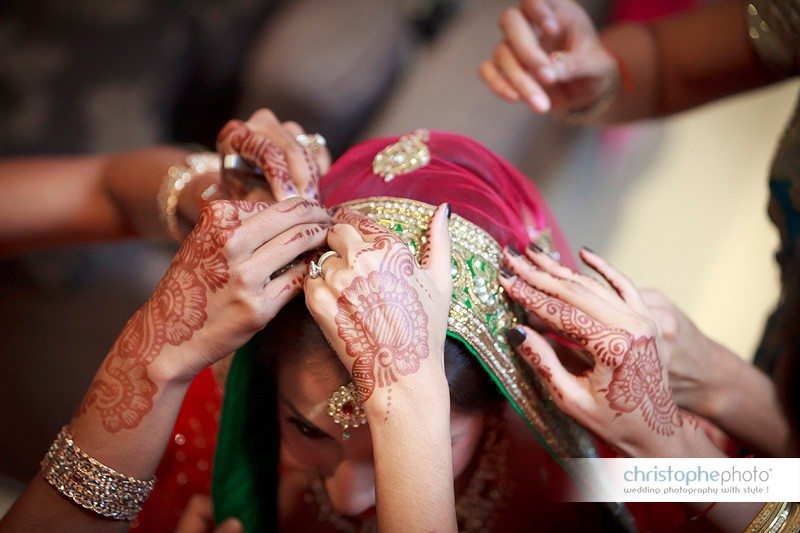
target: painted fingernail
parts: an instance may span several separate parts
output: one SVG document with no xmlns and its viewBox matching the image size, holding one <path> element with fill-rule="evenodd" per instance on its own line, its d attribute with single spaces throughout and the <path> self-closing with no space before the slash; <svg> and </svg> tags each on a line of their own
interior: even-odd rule
<svg viewBox="0 0 800 533">
<path fill-rule="evenodd" d="M 516 257 L 520 256 L 521 252 L 514 246 L 510 244 L 507 248 L 510 254 Z"/>
<path fill-rule="evenodd" d="M 516 326 L 508 330 L 506 334 L 506 338 L 509 344 L 515 349 L 519 347 L 526 339 L 526 334 L 524 330 L 517 326 Z"/>
<path fill-rule="evenodd" d="M 447 219 L 450 219 L 452 214 L 451 207 L 449 203 L 447 203 L 445 207 L 445 210 Z"/>
<path fill-rule="evenodd" d="M 543 251 L 544 250 L 535 243 L 531 242 L 528 246 L 528 248 L 531 252 L 538 253 L 542 253 Z"/>
<path fill-rule="evenodd" d="M 502 277 L 506 279 L 511 279 L 515 277 L 515 273 L 508 268 L 509 267 L 503 266 L 500 271 L 501 278 Z"/>
<path fill-rule="evenodd" d="M 582 250 L 583 249 L 588 252 L 596 255 L 596 252 L 595 252 L 590 248 L 586 246 L 582 246 Z"/>
</svg>

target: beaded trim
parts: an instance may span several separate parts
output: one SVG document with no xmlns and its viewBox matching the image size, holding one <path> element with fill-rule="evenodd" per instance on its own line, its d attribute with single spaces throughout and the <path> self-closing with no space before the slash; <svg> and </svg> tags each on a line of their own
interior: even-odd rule
<svg viewBox="0 0 800 533">
<path fill-rule="evenodd" d="M 528 378 L 532 374 L 516 356 L 505 339 L 505 333 L 518 322 L 508 299 L 498 281 L 498 271 L 503 260 L 501 246 L 484 230 L 454 213 L 448 222 L 452 243 L 452 266 L 453 291 L 448 321 L 448 333 L 465 341 L 479 356 L 480 361 L 527 422 L 536 430 L 554 454 L 560 457 L 594 456 L 594 449 L 575 424 L 569 421 L 546 396 L 539 384 Z M 426 231 L 436 206 L 413 200 L 387 197 L 376 197 L 343 203 L 342 207 L 362 212 L 399 236 L 419 261 L 427 245 Z"/>
<path fill-rule="evenodd" d="M 154 486 L 155 478 L 145 481 L 124 475 L 106 466 L 84 453 L 76 444 L 65 426 L 61 430 L 41 463 L 43 477 L 57 490 L 75 503 L 100 515 L 117 520 L 128 521 L 135 519 Z"/>
</svg>

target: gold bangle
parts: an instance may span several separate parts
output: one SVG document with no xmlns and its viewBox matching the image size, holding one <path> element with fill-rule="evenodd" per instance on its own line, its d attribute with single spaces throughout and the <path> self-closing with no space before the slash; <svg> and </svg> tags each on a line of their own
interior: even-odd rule
<svg viewBox="0 0 800 533">
<path fill-rule="evenodd" d="M 41 463 L 43 476 L 55 489 L 75 503 L 100 515 L 117 520 L 128 521 L 135 519 L 154 486 L 155 478 L 145 481 L 124 475 L 106 466 L 84 453 L 76 444 L 65 426 L 61 430 Z"/>
<path fill-rule="evenodd" d="M 796 533 L 800 527 L 800 508 L 797 504 L 790 502 L 770 502 L 765 504 L 753 520 L 745 530 L 745 533 Z"/>
<path fill-rule="evenodd" d="M 794 502 L 789 504 L 789 507 L 785 521 L 781 529 L 781 533 L 796 533 L 800 531 L 800 504 Z"/>
<path fill-rule="evenodd" d="M 161 218 L 170 236 L 180 243 L 185 236 L 185 232 L 182 230 L 177 211 L 180 193 L 192 180 L 196 175 L 211 172 L 220 172 L 220 159 L 218 154 L 214 152 L 199 152 L 187 156 L 185 164 L 170 167 L 163 181 L 157 197 L 158 210 Z"/>
</svg>

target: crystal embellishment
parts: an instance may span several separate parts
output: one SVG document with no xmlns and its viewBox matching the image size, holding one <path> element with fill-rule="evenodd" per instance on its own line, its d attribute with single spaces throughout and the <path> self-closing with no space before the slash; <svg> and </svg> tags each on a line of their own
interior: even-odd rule
<svg viewBox="0 0 800 533">
<path fill-rule="evenodd" d="M 430 162 L 430 152 L 426 143 L 429 139 L 429 131 L 425 129 L 417 129 L 412 133 L 402 136 L 397 142 L 390 145 L 377 154 L 373 160 L 373 172 L 377 175 L 382 176 L 385 182 L 391 181 L 398 175 L 408 173 L 425 166 Z"/>
</svg>

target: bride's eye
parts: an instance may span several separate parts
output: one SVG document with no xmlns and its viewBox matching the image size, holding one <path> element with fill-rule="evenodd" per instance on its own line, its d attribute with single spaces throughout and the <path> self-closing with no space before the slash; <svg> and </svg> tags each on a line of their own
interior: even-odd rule
<svg viewBox="0 0 800 533">
<path fill-rule="evenodd" d="M 307 438 L 315 440 L 330 438 L 330 436 L 324 432 L 313 426 L 309 425 L 297 418 L 289 415 L 286 420 L 297 428 L 301 435 Z"/>
</svg>

